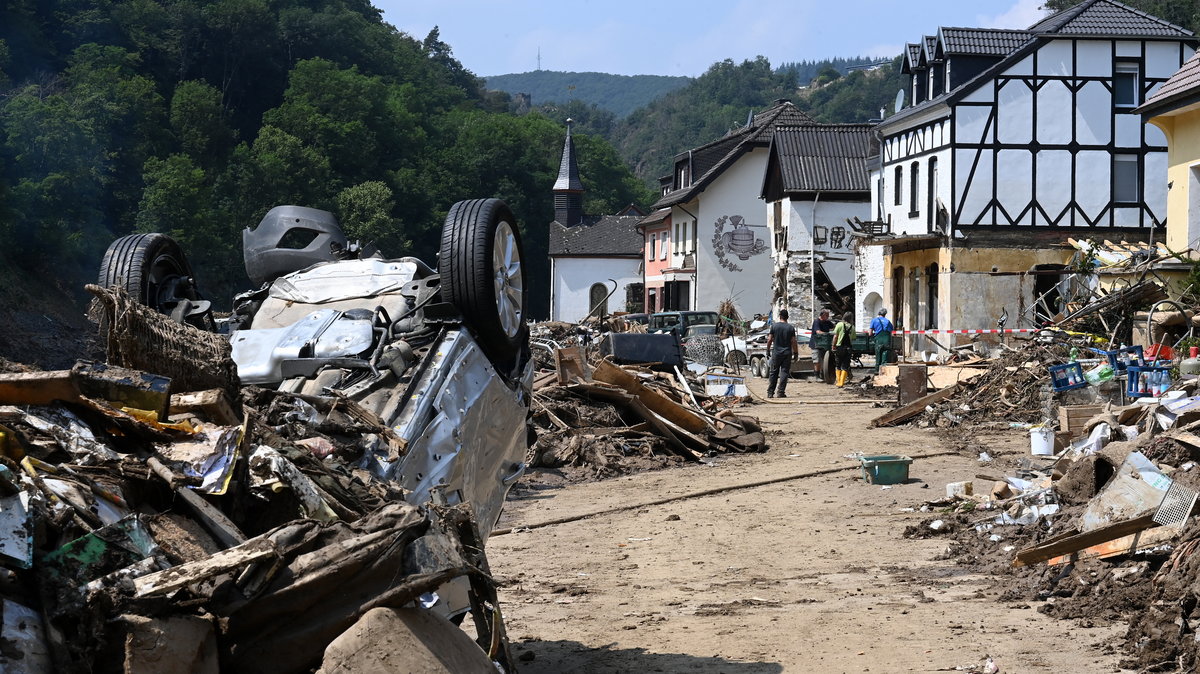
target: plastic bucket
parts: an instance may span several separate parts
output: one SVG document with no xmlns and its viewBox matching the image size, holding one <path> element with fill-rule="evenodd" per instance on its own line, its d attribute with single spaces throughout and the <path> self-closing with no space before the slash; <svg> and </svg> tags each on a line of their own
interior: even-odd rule
<svg viewBox="0 0 1200 674">
<path fill-rule="evenodd" d="M 1055 454 L 1054 447 L 1054 431 L 1048 428 L 1032 428 L 1030 431 L 1031 451 L 1033 455 L 1040 456 L 1052 456 Z"/>
</svg>

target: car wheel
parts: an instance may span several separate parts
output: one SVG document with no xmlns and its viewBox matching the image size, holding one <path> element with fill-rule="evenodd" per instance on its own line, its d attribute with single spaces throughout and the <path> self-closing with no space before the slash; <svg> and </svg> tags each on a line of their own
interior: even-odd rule
<svg viewBox="0 0 1200 674">
<path fill-rule="evenodd" d="M 457 307 L 479 341 L 481 347 L 495 362 L 509 361 L 518 354 L 527 339 L 527 327 L 525 321 L 525 293 L 521 243 L 515 220 L 510 209 L 500 199 L 479 199 L 457 202 L 449 211 L 443 227 L 438 262 L 444 296 Z"/>
<path fill-rule="evenodd" d="M 179 244 L 169 236 L 159 233 L 144 233 L 121 237 L 110 245 L 103 256 L 97 283 L 106 288 L 116 286 L 124 289 L 135 301 L 180 321 L 189 323 L 205 329 L 214 329 L 208 303 L 201 298 L 194 285 L 191 268 Z"/>
<path fill-rule="evenodd" d="M 821 365 L 821 376 L 825 384 L 833 384 L 835 381 L 835 366 L 834 357 L 832 351 L 826 351 L 823 355 Z"/>
<path fill-rule="evenodd" d="M 756 377 L 764 377 L 763 367 L 764 359 L 760 356 L 755 356 L 750 359 L 750 366 L 751 374 Z"/>
<path fill-rule="evenodd" d="M 725 361 L 728 366 L 733 367 L 746 365 L 747 363 L 746 355 L 742 351 L 732 350 L 726 354 Z"/>
</svg>

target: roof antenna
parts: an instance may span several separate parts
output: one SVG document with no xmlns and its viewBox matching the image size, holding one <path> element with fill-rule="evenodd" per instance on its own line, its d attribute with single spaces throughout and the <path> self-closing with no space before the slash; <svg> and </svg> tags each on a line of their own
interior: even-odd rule
<svg viewBox="0 0 1200 674">
<path fill-rule="evenodd" d="M 751 126 L 753 121 L 754 111 L 752 107 L 748 113 L 747 119 L 745 125 L 747 127 Z"/>
</svg>

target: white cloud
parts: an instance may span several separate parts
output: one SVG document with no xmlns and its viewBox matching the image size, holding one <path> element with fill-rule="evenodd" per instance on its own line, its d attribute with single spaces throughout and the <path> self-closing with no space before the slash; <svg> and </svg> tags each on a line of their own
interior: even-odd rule
<svg viewBox="0 0 1200 674">
<path fill-rule="evenodd" d="M 1025 29 L 1043 19 L 1047 14 L 1046 10 L 1040 9 L 1045 0 L 1016 0 L 1012 7 L 1000 14 L 992 16 L 979 16 L 979 27 L 994 28 Z"/>
</svg>

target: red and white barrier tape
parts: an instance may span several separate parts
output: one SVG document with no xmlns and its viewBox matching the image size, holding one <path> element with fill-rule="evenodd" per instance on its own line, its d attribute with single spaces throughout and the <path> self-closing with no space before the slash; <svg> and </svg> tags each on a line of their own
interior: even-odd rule
<svg viewBox="0 0 1200 674">
<path fill-rule="evenodd" d="M 896 330 L 892 334 L 917 335 L 948 334 L 990 334 L 1013 333 L 1035 333 L 1042 329 L 1036 328 L 1027 328 L 1023 329 L 979 329 L 945 330 L 932 329 L 926 330 Z M 812 334 L 812 331 L 806 330 L 798 330 L 798 334 Z"/>
</svg>

